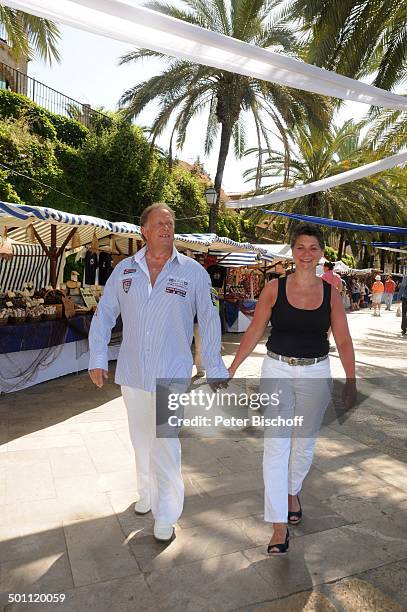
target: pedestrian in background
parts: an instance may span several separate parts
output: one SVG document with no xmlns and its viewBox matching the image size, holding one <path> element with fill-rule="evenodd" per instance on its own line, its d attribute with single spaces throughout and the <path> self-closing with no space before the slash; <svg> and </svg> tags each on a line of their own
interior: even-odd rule
<svg viewBox="0 0 407 612">
<path fill-rule="evenodd" d="M 384 284 L 384 301 L 386 305 L 386 310 L 390 311 L 396 288 L 396 284 L 392 278 L 391 276 L 388 276 Z"/>
<path fill-rule="evenodd" d="M 375 278 L 375 282 L 373 283 L 371 291 L 372 291 L 373 316 L 381 316 L 380 310 L 381 308 L 381 303 L 384 291 L 384 286 L 381 280 L 381 276 L 376 274 Z"/>
</svg>

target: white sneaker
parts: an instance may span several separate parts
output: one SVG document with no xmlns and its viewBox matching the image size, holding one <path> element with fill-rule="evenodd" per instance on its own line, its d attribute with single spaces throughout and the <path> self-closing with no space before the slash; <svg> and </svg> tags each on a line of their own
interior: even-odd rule
<svg viewBox="0 0 407 612">
<path fill-rule="evenodd" d="M 141 515 L 146 514 L 151 511 L 151 504 L 149 499 L 147 498 L 143 498 L 141 499 L 135 503 L 134 508 L 134 512 Z"/>
<path fill-rule="evenodd" d="M 168 541 L 172 539 L 174 532 L 174 528 L 172 524 L 156 521 L 154 524 L 154 536 L 156 540 L 161 541 Z"/>
</svg>

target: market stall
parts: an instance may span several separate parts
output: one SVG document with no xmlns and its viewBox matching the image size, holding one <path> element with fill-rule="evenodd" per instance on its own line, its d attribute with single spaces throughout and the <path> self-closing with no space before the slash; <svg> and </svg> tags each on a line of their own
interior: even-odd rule
<svg viewBox="0 0 407 612">
<path fill-rule="evenodd" d="M 137 250 L 137 240 L 141 241 L 140 227 L 124 223 L 115 224 L 105 220 L 87 216 L 74 215 L 46 208 L 0 203 L 0 393 L 10 392 L 67 374 L 88 368 L 89 354 L 87 337 L 92 317 L 111 269 L 113 255 L 99 249 L 99 240 L 106 239 L 109 244 L 116 239 L 120 246 L 114 245 L 114 252 L 120 259 Z M 64 283 L 63 276 L 66 253 L 82 250 L 91 255 L 98 266 L 93 283 L 79 282 L 76 272 Z M 109 359 L 117 359 L 121 336 L 120 323 L 114 331 L 109 349 Z M 92 267 L 89 261 L 88 272 L 92 273 Z"/>
</svg>

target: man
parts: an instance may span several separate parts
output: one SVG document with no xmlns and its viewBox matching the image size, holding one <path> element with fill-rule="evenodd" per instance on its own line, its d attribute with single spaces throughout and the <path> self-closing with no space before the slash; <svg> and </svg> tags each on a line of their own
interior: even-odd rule
<svg viewBox="0 0 407 612">
<path fill-rule="evenodd" d="M 394 281 L 391 276 L 388 276 L 385 282 L 384 287 L 384 301 L 386 305 L 386 310 L 391 310 L 391 307 L 396 287 L 396 283 Z"/>
<path fill-rule="evenodd" d="M 403 277 L 401 285 L 399 291 L 398 296 L 402 303 L 402 313 L 401 330 L 402 335 L 406 335 L 407 331 L 407 273 Z"/>
<path fill-rule="evenodd" d="M 339 291 L 341 292 L 342 288 L 342 281 L 340 276 L 333 271 L 334 267 L 334 263 L 326 261 L 323 265 L 324 272 L 321 277 L 324 280 L 333 286 Z"/>
<path fill-rule="evenodd" d="M 100 388 L 108 374 L 107 347 L 112 329 L 120 312 L 123 322 L 123 338 L 118 359 L 115 380 L 121 387 L 128 415 L 130 435 L 135 452 L 139 499 L 135 505 L 135 513 L 145 514 L 151 510 L 155 520 L 154 535 L 157 540 L 167 541 L 172 538 L 175 524 L 182 512 L 184 497 L 184 487 L 181 474 L 181 446 L 178 438 L 157 438 L 155 434 L 155 417 L 156 379 L 189 379 L 192 373 L 192 361 L 191 346 L 195 313 L 198 319 L 202 338 L 202 359 L 208 378 L 229 378 L 220 354 L 221 336 L 219 316 L 211 291 L 211 281 L 206 271 L 199 263 L 179 253 L 173 246 L 175 213 L 166 204 L 158 203 L 147 207 L 141 215 L 140 224 L 146 246 L 132 256 L 119 263 L 108 280 L 90 329 L 90 378 Z"/>
</svg>

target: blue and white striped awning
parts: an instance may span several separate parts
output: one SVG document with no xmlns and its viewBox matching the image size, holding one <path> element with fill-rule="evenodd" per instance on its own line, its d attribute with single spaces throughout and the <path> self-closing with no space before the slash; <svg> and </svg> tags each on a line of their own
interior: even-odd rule
<svg viewBox="0 0 407 612">
<path fill-rule="evenodd" d="M 57 225 L 57 247 L 61 246 L 69 234 L 73 227 L 77 227 L 82 245 L 90 244 L 94 235 L 99 239 L 115 236 L 118 245 L 121 238 L 132 238 L 136 240 L 142 240 L 141 228 L 137 225 L 124 222 L 112 222 L 104 219 L 86 215 L 78 215 L 61 211 L 46 207 L 38 207 L 0 202 L 0 229 L 7 226 L 9 237 L 18 242 L 28 242 L 26 235 L 26 227 L 32 223 L 45 246 L 50 246 L 51 240 L 51 225 Z M 255 245 L 248 243 L 240 243 L 225 237 L 220 237 L 213 233 L 174 234 L 176 248 L 183 248 L 199 252 L 218 251 L 224 254 L 229 253 L 246 255 L 247 257 L 235 258 L 235 262 L 244 262 L 239 265 L 253 265 L 259 259 L 272 262 L 291 259 L 291 253 L 288 245 Z M 234 259 L 229 259 L 229 265 L 238 265 L 237 263 L 231 263 Z"/>
<path fill-rule="evenodd" d="M 50 284 L 50 261 L 47 255 L 43 251 L 41 245 L 23 244 L 18 244 L 13 242 L 12 247 L 13 257 L 8 260 L 0 259 L 0 292 L 11 291 L 19 291 L 23 290 L 25 282 L 31 282 L 36 291 Z M 62 275 L 65 262 L 65 254 L 62 254 L 57 263 L 57 273 L 58 281 L 62 282 Z"/>
<path fill-rule="evenodd" d="M 259 263 L 259 254 L 255 252 L 237 252 L 233 253 L 222 251 L 210 249 L 209 254 L 217 257 L 217 265 L 228 267 L 233 267 L 254 266 Z"/>
<path fill-rule="evenodd" d="M 9 237 L 18 242 L 27 242 L 26 229 L 28 225 L 33 224 L 40 237 L 47 247 L 51 242 L 51 225 L 58 225 L 57 246 L 61 246 L 69 234 L 73 227 L 77 227 L 82 245 L 91 242 L 95 233 L 98 238 L 113 235 L 125 236 L 142 239 L 140 227 L 136 225 L 124 222 L 115 223 L 104 219 L 86 215 L 77 215 L 45 207 L 38 207 L 0 202 L 0 227 L 14 228 L 8 233 Z"/>
</svg>

